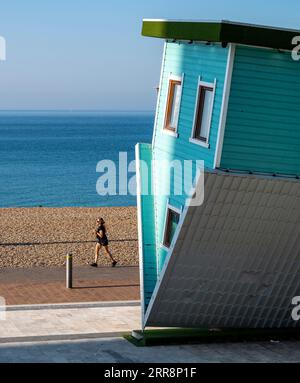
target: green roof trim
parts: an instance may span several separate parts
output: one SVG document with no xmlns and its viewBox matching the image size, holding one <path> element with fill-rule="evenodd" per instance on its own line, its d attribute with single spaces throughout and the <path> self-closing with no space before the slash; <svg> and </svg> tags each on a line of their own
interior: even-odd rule
<svg viewBox="0 0 300 383">
<path fill-rule="evenodd" d="M 142 33 L 143 36 L 177 40 L 216 42 L 225 44 L 230 43 L 286 50 L 291 50 L 296 46 L 292 44 L 292 39 L 296 36 L 300 36 L 300 31 L 288 29 L 278 28 L 225 21 L 214 21 L 210 22 L 204 21 L 183 21 L 161 20 L 148 20 L 143 20 Z"/>
</svg>

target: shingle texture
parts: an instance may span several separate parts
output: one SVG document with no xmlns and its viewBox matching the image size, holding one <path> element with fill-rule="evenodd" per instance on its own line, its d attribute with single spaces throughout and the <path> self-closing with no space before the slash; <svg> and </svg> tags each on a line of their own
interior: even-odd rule
<svg viewBox="0 0 300 383">
<path fill-rule="evenodd" d="M 257 328 L 298 327 L 300 323 L 293 320 L 291 314 L 293 309 L 292 300 L 295 296 L 300 296 L 300 181 L 296 180 L 214 173 L 207 173 L 205 177 L 205 201 L 201 207 L 189 207 L 173 251 L 167 260 L 168 264 L 157 291 L 153 297 L 146 316 L 146 326 L 186 327 Z"/>
</svg>

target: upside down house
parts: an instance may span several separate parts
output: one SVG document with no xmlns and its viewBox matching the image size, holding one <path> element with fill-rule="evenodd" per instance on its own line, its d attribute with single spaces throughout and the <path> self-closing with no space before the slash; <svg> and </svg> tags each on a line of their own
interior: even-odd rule
<svg viewBox="0 0 300 383">
<path fill-rule="evenodd" d="M 142 316 L 142 326 L 245 328 L 297 328 L 300 324 L 292 318 L 292 299 L 300 294 L 300 63 L 292 55 L 294 37 L 300 35 L 300 31 L 228 22 L 192 22 L 157 20 L 143 20 L 142 35 L 165 40 L 152 144 L 139 142 L 136 147 L 138 197 L 138 215 Z M 158 192 L 166 182 L 165 160 L 171 161 L 204 160 L 204 201 L 198 206 L 193 206 L 187 192 L 174 193 L 174 186 L 183 181 L 174 172 L 170 172 L 170 194 Z M 151 193 L 143 193 L 144 185 L 151 185 Z M 197 183 L 197 169 L 191 171 Z"/>
</svg>

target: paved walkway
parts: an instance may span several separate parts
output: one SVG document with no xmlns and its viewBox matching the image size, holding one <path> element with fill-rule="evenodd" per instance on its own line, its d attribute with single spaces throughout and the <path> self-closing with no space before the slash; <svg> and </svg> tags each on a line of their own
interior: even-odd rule
<svg viewBox="0 0 300 383">
<path fill-rule="evenodd" d="M 9 305 L 5 314 L 6 318 L 0 321 L 0 362 L 129 362 L 153 363 L 158 362 L 174 363 L 187 362 L 193 363 L 210 362 L 300 362 L 300 351 L 299 342 L 284 342 L 276 343 L 268 342 L 232 344 L 210 344 L 138 348 L 121 338 L 121 334 L 141 327 L 140 320 L 138 269 L 134 267 L 110 269 L 106 268 L 92 269 L 88 267 L 78 267 L 74 271 L 75 289 L 69 291 L 64 288 L 64 268 L 48 269 L 0 270 L 0 295 L 5 297 Z M 64 302 L 60 304 L 50 304 L 50 303 Z"/>
<path fill-rule="evenodd" d="M 69 290 L 65 288 L 65 267 L 45 268 L 16 269 L 0 268 L 0 295 L 6 299 L 6 304 L 10 305 L 27 304 L 61 303 L 72 302 L 109 301 L 136 300 L 140 300 L 139 283 L 139 272 L 138 267 L 106 267 L 92 268 L 89 266 L 74 267 L 74 278 L 73 289 Z"/>
<path fill-rule="evenodd" d="M 172 363 L 187 362 L 191 363 L 212 362 L 300 362 L 300 351 L 299 342 L 259 342 L 212 344 L 148 347 L 138 348 L 120 337 L 121 333 L 140 328 L 140 306 L 138 302 L 98 302 L 94 303 L 71 304 L 36 306 L 9 306 L 6 315 L 6 319 L 0 321 L 0 362 L 104 362 L 108 363 L 119 362 L 134 363 L 132 362 L 149 363 L 159 362 Z"/>
<path fill-rule="evenodd" d="M 0 343 L 19 341 L 50 340 L 65 339 L 92 338 L 104 336 L 118 336 L 125 332 L 141 328 L 140 319 L 140 304 L 136 301 L 131 302 L 118 302 L 67 304 L 60 305 L 30 306 L 13 306 L 7 307 L 6 316 L 5 320 L 0 320 Z"/>
</svg>

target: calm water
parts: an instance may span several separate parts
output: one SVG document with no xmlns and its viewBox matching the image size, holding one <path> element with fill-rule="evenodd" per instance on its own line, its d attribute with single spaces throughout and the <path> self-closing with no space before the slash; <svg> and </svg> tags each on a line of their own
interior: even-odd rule
<svg viewBox="0 0 300 383">
<path fill-rule="evenodd" d="M 80 112 L 0 112 L 0 207 L 65 206 L 115 206 L 136 205 L 136 199 L 132 196 L 99 196 L 96 191 L 96 182 L 100 175 L 96 170 L 97 162 L 103 159 L 109 159 L 118 162 L 118 155 L 120 151 L 127 152 L 129 161 L 134 159 L 134 147 L 137 142 L 151 142 L 153 126 L 154 115 L 149 113 L 124 113 Z"/>
</svg>

